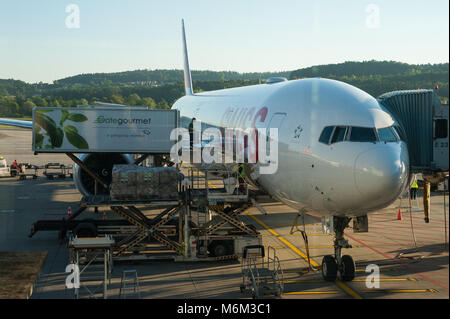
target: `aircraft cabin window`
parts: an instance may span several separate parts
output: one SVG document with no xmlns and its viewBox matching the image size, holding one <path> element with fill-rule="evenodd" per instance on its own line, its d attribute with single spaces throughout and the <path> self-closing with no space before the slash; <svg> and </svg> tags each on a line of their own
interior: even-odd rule
<svg viewBox="0 0 450 319">
<path fill-rule="evenodd" d="M 333 132 L 334 126 L 328 126 L 324 128 L 320 136 L 319 141 L 320 142 L 328 145 L 329 143 L 332 132 Z"/>
<path fill-rule="evenodd" d="M 350 141 L 357 142 L 376 142 L 377 138 L 375 134 L 375 130 L 372 128 L 356 127 L 352 127 L 351 130 L 350 137 Z"/>
<path fill-rule="evenodd" d="M 383 128 L 377 129 L 378 135 L 381 142 L 397 142 L 397 138 L 394 133 L 389 126 L 385 128 Z"/>
<path fill-rule="evenodd" d="M 337 126 L 334 132 L 331 142 L 331 144 L 344 141 L 345 139 L 346 134 L 347 130 L 347 127 L 343 126 Z"/>
</svg>

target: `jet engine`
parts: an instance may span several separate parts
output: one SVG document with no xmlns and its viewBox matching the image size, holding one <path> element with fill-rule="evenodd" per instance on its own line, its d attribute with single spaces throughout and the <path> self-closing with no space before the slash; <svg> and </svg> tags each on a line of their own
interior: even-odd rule
<svg viewBox="0 0 450 319">
<path fill-rule="evenodd" d="M 112 179 L 112 170 L 114 165 L 119 164 L 132 164 L 134 161 L 133 156 L 129 154 L 111 153 L 92 153 L 88 154 L 80 154 L 78 157 L 88 169 L 98 175 L 105 183 L 109 185 Z M 75 164 L 73 171 L 73 179 L 76 187 L 82 195 L 86 196 L 95 194 L 95 181 L 87 172 L 82 169 L 79 165 Z M 110 190 L 97 183 L 97 195 L 105 195 L 109 194 Z"/>
</svg>

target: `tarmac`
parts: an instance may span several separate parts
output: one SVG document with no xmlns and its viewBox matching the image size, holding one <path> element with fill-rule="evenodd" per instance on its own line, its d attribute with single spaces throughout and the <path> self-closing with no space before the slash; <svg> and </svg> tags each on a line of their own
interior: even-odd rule
<svg viewBox="0 0 450 319">
<path fill-rule="evenodd" d="M 261 206 L 268 212 L 267 216 L 254 207 L 246 211 L 239 218 L 247 224 L 253 224 L 262 235 L 264 247 L 274 247 L 280 260 L 283 274 L 284 291 L 280 299 L 373 299 L 449 299 L 448 208 L 448 192 L 445 198 L 445 207 L 443 193 L 432 193 L 430 223 L 424 223 L 422 198 L 420 190 L 418 200 L 412 201 L 411 210 L 406 199 L 399 200 L 388 208 L 369 214 L 369 233 L 353 233 L 352 228 L 347 228 L 345 234 L 353 248 L 343 250 L 343 254 L 350 254 L 356 262 L 357 270 L 355 279 L 350 282 L 339 281 L 327 282 L 322 279 L 320 268 L 323 255 L 333 254 L 333 235 L 323 234 L 320 219 L 306 215 L 304 229 L 300 218 L 298 228 L 308 234 L 310 268 L 308 263 L 307 250 L 301 232 L 291 233 L 292 224 L 298 212 L 274 200 L 260 201 Z M 75 211 L 81 198 L 71 179 L 48 180 L 41 175 L 36 179 L 0 178 L 0 252 L 47 251 L 48 255 L 34 285 L 31 299 L 74 299 L 73 289 L 65 289 L 69 253 L 65 242 L 59 242 L 57 232 L 40 232 L 28 239 L 31 226 L 36 220 L 64 218 L 68 205 Z M 241 261 L 189 262 L 162 261 L 140 262 L 114 262 L 111 281 L 108 287 L 108 298 L 119 298 L 120 283 L 123 270 L 135 269 L 139 277 L 139 298 L 190 299 L 246 299 L 252 297 L 241 293 L 239 287 L 242 281 Z M 64 154 L 41 154 L 34 156 L 31 150 L 31 131 L 0 129 L 0 153 L 10 164 L 13 160 L 39 165 L 54 162 L 72 165 L 71 160 Z M 367 284 L 374 264 L 380 271 L 379 279 Z M 102 298 L 101 288 L 92 287 L 93 297 Z M 92 297 L 82 287 L 82 297 Z M 399 207 L 402 213 L 402 220 L 397 220 Z M 98 218 L 102 217 L 103 211 L 100 207 Z"/>
</svg>

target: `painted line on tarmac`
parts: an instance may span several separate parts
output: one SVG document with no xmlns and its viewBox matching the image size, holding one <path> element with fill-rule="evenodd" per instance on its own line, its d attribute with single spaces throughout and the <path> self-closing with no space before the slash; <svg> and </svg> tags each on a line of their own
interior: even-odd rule
<svg viewBox="0 0 450 319">
<path fill-rule="evenodd" d="M 436 293 L 439 291 L 435 289 L 367 289 L 363 291 L 366 293 Z"/>
<path fill-rule="evenodd" d="M 411 267 L 409 267 L 403 263 L 378 250 L 363 242 L 346 233 L 345 232 L 345 236 L 363 245 L 377 253 L 383 256 L 387 259 L 391 260 L 407 269 L 411 269 Z M 416 275 L 420 276 L 430 282 L 439 286 L 447 291 L 449 291 L 448 287 L 443 286 L 442 284 L 436 281 L 421 273 L 416 273 Z"/>
<path fill-rule="evenodd" d="M 245 211 L 247 214 L 249 216 L 262 226 L 267 230 L 274 236 L 276 237 L 290 248 L 308 262 L 308 258 L 307 255 L 302 252 L 296 247 L 289 242 L 280 235 L 273 230 L 260 220 L 247 211 Z M 316 262 L 310 258 L 310 263 L 317 268 L 321 266 Z"/>
<path fill-rule="evenodd" d="M 299 292 L 291 292 L 283 293 L 283 295 L 304 295 L 321 294 L 338 294 L 341 292 L 337 291 L 301 291 Z"/>
<path fill-rule="evenodd" d="M 354 298 L 355 299 L 364 299 L 354 291 L 348 286 L 341 281 L 340 280 L 336 280 L 335 283 L 343 290 L 348 294 Z"/>
<path fill-rule="evenodd" d="M 361 244 L 375 252 L 390 260 L 407 269 L 411 269 L 411 267 L 409 267 L 405 264 L 401 262 L 378 250 L 362 241 L 355 238 L 347 233 L 344 233 L 344 235 L 353 240 Z M 436 281 L 421 273 L 415 273 L 419 276 L 425 279 L 430 282 L 439 286 L 449 292 L 449 288 Z M 314 216 L 310 216 L 312 217 L 319 221 L 320 221 L 320 219 Z"/>
<path fill-rule="evenodd" d="M 407 281 L 411 281 L 416 282 L 417 280 L 417 279 L 410 277 L 406 278 L 387 278 L 375 279 L 371 279 L 371 282 L 390 282 Z M 358 282 L 366 282 L 366 279 L 354 279 L 351 281 Z"/>
<path fill-rule="evenodd" d="M 387 272 L 397 272 L 403 270 L 399 268 L 400 267 L 394 268 L 383 268 L 382 266 L 378 266 L 380 267 L 380 272 L 386 273 Z M 367 273 L 366 269 L 356 269 L 356 272 L 365 272 Z"/>
<path fill-rule="evenodd" d="M 287 280 L 279 281 L 284 284 L 303 283 L 328 283 L 327 281 L 318 279 L 319 280 L 303 280 L 299 279 L 301 280 Z M 417 281 L 413 278 L 383 278 L 379 279 L 373 279 L 370 281 L 375 282 L 388 282 L 409 281 Z M 354 279 L 351 281 L 356 282 L 366 282 L 366 279 Z M 267 283 L 273 283 L 273 281 L 269 282 Z"/>
<path fill-rule="evenodd" d="M 300 256 L 306 261 L 308 262 L 308 256 L 301 251 L 296 247 L 272 229 L 259 219 L 251 214 L 247 209 L 245 213 L 253 219 L 259 224 L 276 237 L 292 250 Z M 355 299 L 361 299 L 363 298 L 345 284 L 339 280 L 334 281 L 342 290 Z M 311 258 L 309 258 L 309 262 L 314 266 L 317 268 L 320 268 L 320 265 Z"/>
</svg>

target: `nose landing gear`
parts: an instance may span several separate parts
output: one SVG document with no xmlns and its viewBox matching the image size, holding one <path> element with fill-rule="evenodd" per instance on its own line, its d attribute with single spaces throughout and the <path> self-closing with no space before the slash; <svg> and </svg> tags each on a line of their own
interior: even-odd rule
<svg viewBox="0 0 450 319">
<path fill-rule="evenodd" d="M 356 269 L 355 264 L 351 256 L 347 255 L 341 256 L 342 248 L 351 248 L 348 242 L 344 237 L 344 230 L 348 225 L 351 219 L 346 217 L 334 217 L 334 224 L 335 238 L 334 242 L 335 256 L 329 255 L 324 256 L 322 263 L 322 274 L 324 279 L 328 281 L 336 281 L 338 272 L 339 272 L 342 280 L 346 281 L 350 281 L 354 279 Z"/>
</svg>

